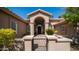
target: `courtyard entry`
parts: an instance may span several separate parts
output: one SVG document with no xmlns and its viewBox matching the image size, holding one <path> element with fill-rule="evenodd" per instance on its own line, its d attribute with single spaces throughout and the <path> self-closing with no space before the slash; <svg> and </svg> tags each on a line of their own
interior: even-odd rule
<svg viewBox="0 0 79 59">
<path fill-rule="evenodd" d="M 47 43 L 48 43 L 47 39 L 45 35 L 38 35 L 34 37 L 32 43 L 33 47 L 32 45 L 32 50 L 35 51 L 47 51 L 48 50 Z"/>
<path fill-rule="evenodd" d="M 42 17 L 38 17 L 35 19 L 34 26 L 34 35 L 43 34 L 45 34 L 45 30 L 44 19 Z"/>
</svg>

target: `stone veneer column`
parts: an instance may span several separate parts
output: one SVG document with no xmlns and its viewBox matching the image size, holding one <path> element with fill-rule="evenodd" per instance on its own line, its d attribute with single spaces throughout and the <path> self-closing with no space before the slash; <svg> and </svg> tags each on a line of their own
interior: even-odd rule
<svg viewBox="0 0 79 59">
<path fill-rule="evenodd" d="M 32 51 L 32 39 L 25 39 L 24 41 L 24 45 L 25 51 Z"/>
<path fill-rule="evenodd" d="M 29 36 L 26 36 L 22 39 L 24 39 L 24 47 L 25 49 L 23 50 L 28 51 L 32 51 L 32 43 L 33 35 L 27 35 Z"/>
</svg>

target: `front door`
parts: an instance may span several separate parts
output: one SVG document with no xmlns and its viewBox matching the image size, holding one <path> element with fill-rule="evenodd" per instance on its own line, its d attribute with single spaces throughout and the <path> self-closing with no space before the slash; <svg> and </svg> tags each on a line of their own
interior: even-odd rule
<svg viewBox="0 0 79 59">
<path fill-rule="evenodd" d="M 38 28 L 38 34 L 42 34 L 41 30 L 42 28 L 40 25 Z"/>
<path fill-rule="evenodd" d="M 43 34 L 45 33 L 44 29 L 45 29 L 44 19 L 40 17 L 39 17 L 35 19 L 34 26 L 34 35 Z"/>
</svg>

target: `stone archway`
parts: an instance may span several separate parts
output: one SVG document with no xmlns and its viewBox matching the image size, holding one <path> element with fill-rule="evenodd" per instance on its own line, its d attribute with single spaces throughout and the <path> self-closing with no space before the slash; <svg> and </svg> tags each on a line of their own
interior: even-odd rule
<svg viewBox="0 0 79 59">
<path fill-rule="evenodd" d="M 45 22 L 43 18 L 41 17 L 37 17 L 34 22 L 34 35 L 43 34 L 45 34 Z"/>
</svg>

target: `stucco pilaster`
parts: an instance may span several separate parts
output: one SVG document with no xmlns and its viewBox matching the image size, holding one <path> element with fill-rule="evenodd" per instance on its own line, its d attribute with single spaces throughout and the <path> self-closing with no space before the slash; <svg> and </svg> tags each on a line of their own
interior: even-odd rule
<svg viewBox="0 0 79 59">
<path fill-rule="evenodd" d="M 46 34 L 46 30 L 48 29 L 49 23 L 47 23 L 49 22 L 45 23 L 45 36 Z"/>
<path fill-rule="evenodd" d="M 30 23 L 30 35 L 34 35 L 34 24 L 32 23 Z"/>
</svg>

